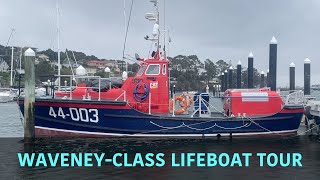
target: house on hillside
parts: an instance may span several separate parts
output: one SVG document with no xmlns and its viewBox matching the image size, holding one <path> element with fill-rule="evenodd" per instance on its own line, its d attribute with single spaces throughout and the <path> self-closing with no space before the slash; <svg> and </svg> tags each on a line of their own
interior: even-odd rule
<svg viewBox="0 0 320 180">
<path fill-rule="evenodd" d="M 91 60 L 87 62 L 86 65 L 90 67 L 101 68 L 105 68 L 106 66 L 106 62 L 105 61 L 95 60 Z"/>
<path fill-rule="evenodd" d="M 105 60 L 106 66 L 106 67 L 113 68 L 117 67 L 117 61 L 115 60 Z"/>
<path fill-rule="evenodd" d="M 64 63 L 63 62 L 62 67 L 71 68 L 69 67 L 76 68 L 77 68 L 77 65 L 74 63 L 68 64 L 70 63 Z"/>
<path fill-rule="evenodd" d="M 7 65 L 6 61 L 4 61 L 1 57 L 0 60 L 0 72 L 8 72 L 9 68 L 8 63 Z"/>
<path fill-rule="evenodd" d="M 37 56 L 39 60 L 48 61 L 49 61 L 49 57 L 47 55 L 43 54 L 38 54 Z"/>
<path fill-rule="evenodd" d="M 97 71 L 97 68 L 93 67 L 85 67 L 87 75 L 90 76 L 94 76 Z"/>
<path fill-rule="evenodd" d="M 122 70 L 125 70 L 126 64 L 126 62 L 121 60 L 118 60 L 117 63 L 117 67 Z"/>
</svg>

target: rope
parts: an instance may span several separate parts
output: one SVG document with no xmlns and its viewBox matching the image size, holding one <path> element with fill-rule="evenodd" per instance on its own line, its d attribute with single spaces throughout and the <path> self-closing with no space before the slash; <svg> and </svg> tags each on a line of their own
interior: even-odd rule
<svg viewBox="0 0 320 180">
<path fill-rule="evenodd" d="M 132 0 L 131 2 L 130 13 L 129 11 L 129 16 L 127 24 L 125 36 L 123 49 L 122 56 L 123 62 L 125 57 L 125 52 L 127 37 L 130 23 L 131 15 L 134 2 L 134 0 Z M 123 70 L 123 65 L 122 67 L 122 72 Z"/>
</svg>

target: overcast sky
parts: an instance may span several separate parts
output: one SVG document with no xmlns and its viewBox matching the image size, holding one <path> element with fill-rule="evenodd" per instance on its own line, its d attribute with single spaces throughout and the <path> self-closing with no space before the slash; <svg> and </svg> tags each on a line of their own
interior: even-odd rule
<svg viewBox="0 0 320 180">
<path fill-rule="evenodd" d="M 227 61 L 231 60 L 235 66 L 240 59 L 244 66 L 247 66 L 247 56 L 252 51 L 254 55 L 254 65 L 259 71 L 268 69 L 268 59 L 269 43 L 273 35 L 278 41 L 278 85 L 289 86 L 289 64 L 293 61 L 296 65 L 296 85 L 303 85 L 303 60 L 307 57 L 311 60 L 312 66 L 311 79 L 312 83 L 320 83 L 320 71 L 316 71 L 320 64 L 320 0 L 314 0 L 200 0 L 166 0 L 165 5 L 166 26 L 169 30 L 172 41 L 169 48 L 169 55 L 173 56 L 181 54 L 186 55 L 196 54 L 203 62 L 207 57 L 214 61 L 221 59 Z M 124 0 L 59 0 L 61 12 L 60 20 L 61 36 L 61 49 L 69 49 L 83 52 L 107 59 L 121 59 L 124 39 Z M 9 45 L 20 46 L 30 46 L 37 47 L 41 50 L 51 48 L 56 50 L 57 44 L 56 37 L 57 33 L 56 24 L 56 0 L 0 0 L 0 44 L 5 45 L 7 41 L 12 27 L 17 29 Z M 128 35 L 126 53 L 132 55 L 136 52 L 142 57 L 147 56 L 150 48 L 150 42 L 145 41 L 142 37 L 152 33 L 153 23 L 146 20 L 143 15 L 148 12 L 153 12 L 153 7 L 149 0 L 134 0 L 134 2 Z M 128 18 L 131 0 L 125 0 L 127 18 Z M 160 10 L 163 15 L 164 0 L 160 0 Z M 163 25 L 163 16 L 160 24 Z"/>
</svg>

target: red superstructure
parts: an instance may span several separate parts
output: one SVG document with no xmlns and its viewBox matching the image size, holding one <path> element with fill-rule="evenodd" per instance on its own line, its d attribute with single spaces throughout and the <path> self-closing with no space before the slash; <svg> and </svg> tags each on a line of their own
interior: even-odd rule
<svg viewBox="0 0 320 180">
<path fill-rule="evenodd" d="M 100 100 L 122 100 L 126 99 L 129 105 L 141 112 L 149 112 L 149 101 L 151 105 L 151 109 L 152 113 L 169 113 L 169 101 L 168 72 L 168 68 L 169 60 L 161 60 L 156 54 L 153 59 L 141 60 L 141 64 L 139 69 L 137 73 L 134 77 L 130 77 L 123 81 L 123 84 L 121 88 L 113 88 L 105 92 L 100 92 Z M 89 97 L 94 100 L 99 98 L 99 92 L 90 88 L 85 88 L 85 84 L 79 83 L 77 87 L 72 92 L 72 99 L 81 99 L 84 97 Z M 54 94 L 58 97 L 69 97 L 71 93 L 58 91 Z"/>
</svg>

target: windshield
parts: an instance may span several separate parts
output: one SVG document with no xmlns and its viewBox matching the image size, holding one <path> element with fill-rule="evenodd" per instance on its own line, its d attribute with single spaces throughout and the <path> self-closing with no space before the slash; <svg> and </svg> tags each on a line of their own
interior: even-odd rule
<svg viewBox="0 0 320 180">
<path fill-rule="evenodd" d="M 146 65 L 142 65 L 137 73 L 137 76 L 141 76 L 145 70 L 146 69 Z"/>
<path fill-rule="evenodd" d="M 160 65 L 158 64 L 153 64 L 149 65 L 149 66 L 146 72 L 146 75 L 158 75 L 160 72 Z"/>
</svg>

